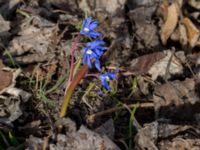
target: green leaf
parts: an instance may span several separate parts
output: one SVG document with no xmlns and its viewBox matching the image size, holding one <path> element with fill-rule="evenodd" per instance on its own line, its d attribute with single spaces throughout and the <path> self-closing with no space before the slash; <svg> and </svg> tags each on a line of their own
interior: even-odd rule
<svg viewBox="0 0 200 150">
<path fill-rule="evenodd" d="M 17 139 L 11 134 L 13 133 L 9 132 L 9 138 L 12 145 L 12 146 L 16 146 L 20 144 L 18 142 Z"/>
<path fill-rule="evenodd" d="M 8 148 L 10 145 L 3 133 L 0 131 L 0 136 L 2 139 L 4 143 Z"/>
</svg>

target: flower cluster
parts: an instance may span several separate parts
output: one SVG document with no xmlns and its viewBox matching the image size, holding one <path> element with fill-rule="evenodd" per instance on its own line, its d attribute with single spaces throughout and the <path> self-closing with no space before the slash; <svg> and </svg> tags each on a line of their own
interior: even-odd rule
<svg viewBox="0 0 200 150">
<path fill-rule="evenodd" d="M 92 17 L 89 17 L 83 21 L 82 30 L 81 28 L 80 34 L 84 35 L 93 39 L 95 41 L 88 42 L 82 50 L 83 54 L 83 64 L 87 64 L 89 67 L 91 69 L 94 63 L 95 68 L 99 71 L 101 72 L 101 69 L 100 58 L 104 53 L 106 51 L 105 42 L 99 38 L 103 37 L 102 36 L 102 34 L 96 31 L 96 29 L 98 26 L 98 22 L 92 20 Z M 115 73 L 108 72 L 100 75 L 100 79 L 102 82 L 103 87 L 107 90 L 110 91 L 109 80 L 115 79 L 116 77 Z"/>
</svg>

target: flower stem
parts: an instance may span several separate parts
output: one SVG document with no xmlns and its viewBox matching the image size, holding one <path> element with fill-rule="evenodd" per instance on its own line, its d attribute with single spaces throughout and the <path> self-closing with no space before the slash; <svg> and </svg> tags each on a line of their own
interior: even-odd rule
<svg viewBox="0 0 200 150">
<path fill-rule="evenodd" d="M 74 55 L 75 51 L 77 48 L 78 43 L 80 39 L 80 34 L 77 34 L 77 35 L 74 39 L 71 50 L 70 51 L 71 55 L 70 70 L 69 79 L 67 84 L 67 88 L 71 82 L 73 78 L 73 73 L 74 75 L 73 71 L 74 73 Z M 66 94 L 66 91 L 65 92 Z"/>
<path fill-rule="evenodd" d="M 77 74 L 73 79 L 69 85 L 66 92 L 64 96 L 64 98 L 60 113 L 60 118 L 63 118 L 66 114 L 69 103 L 73 93 L 76 87 L 80 82 L 81 80 L 85 75 L 88 71 L 89 69 L 88 65 L 84 65 L 77 73 Z"/>
</svg>

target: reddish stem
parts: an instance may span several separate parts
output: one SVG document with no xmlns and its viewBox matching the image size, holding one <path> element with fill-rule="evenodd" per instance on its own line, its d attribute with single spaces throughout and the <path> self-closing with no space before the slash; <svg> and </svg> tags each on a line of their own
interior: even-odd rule
<svg viewBox="0 0 200 150">
<path fill-rule="evenodd" d="M 68 106 L 72 95 L 73 94 L 76 87 L 80 82 L 81 80 L 85 75 L 88 71 L 89 69 L 88 65 L 84 65 L 77 73 L 75 77 L 74 77 L 72 82 L 69 85 L 67 89 L 67 91 L 64 97 L 63 103 L 61 108 L 60 115 L 61 118 L 65 116 L 67 111 Z"/>
<path fill-rule="evenodd" d="M 70 50 L 71 58 L 70 67 L 70 71 L 68 83 L 67 88 L 71 82 L 73 78 L 74 72 L 74 55 L 75 51 L 77 48 L 78 43 L 80 39 L 80 34 L 78 34 L 75 38 L 73 42 L 72 46 Z"/>
</svg>

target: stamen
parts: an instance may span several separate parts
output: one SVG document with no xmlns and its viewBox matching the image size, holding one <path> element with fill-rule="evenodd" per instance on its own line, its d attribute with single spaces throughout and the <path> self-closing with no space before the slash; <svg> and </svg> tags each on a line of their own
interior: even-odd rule
<svg viewBox="0 0 200 150">
<path fill-rule="evenodd" d="M 89 32 L 89 29 L 87 28 L 82 29 L 86 32 Z"/>
<path fill-rule="evenodd" d="M 93 53 L 92 50 L 90 50 L 90 49 L 85 52 L 90 55 Z"/>
<path fill-rule="evenodd" d="M 109 81 L 111 79 L 107 76 L 105 76 L 106 80 Z"/>
</svg>

